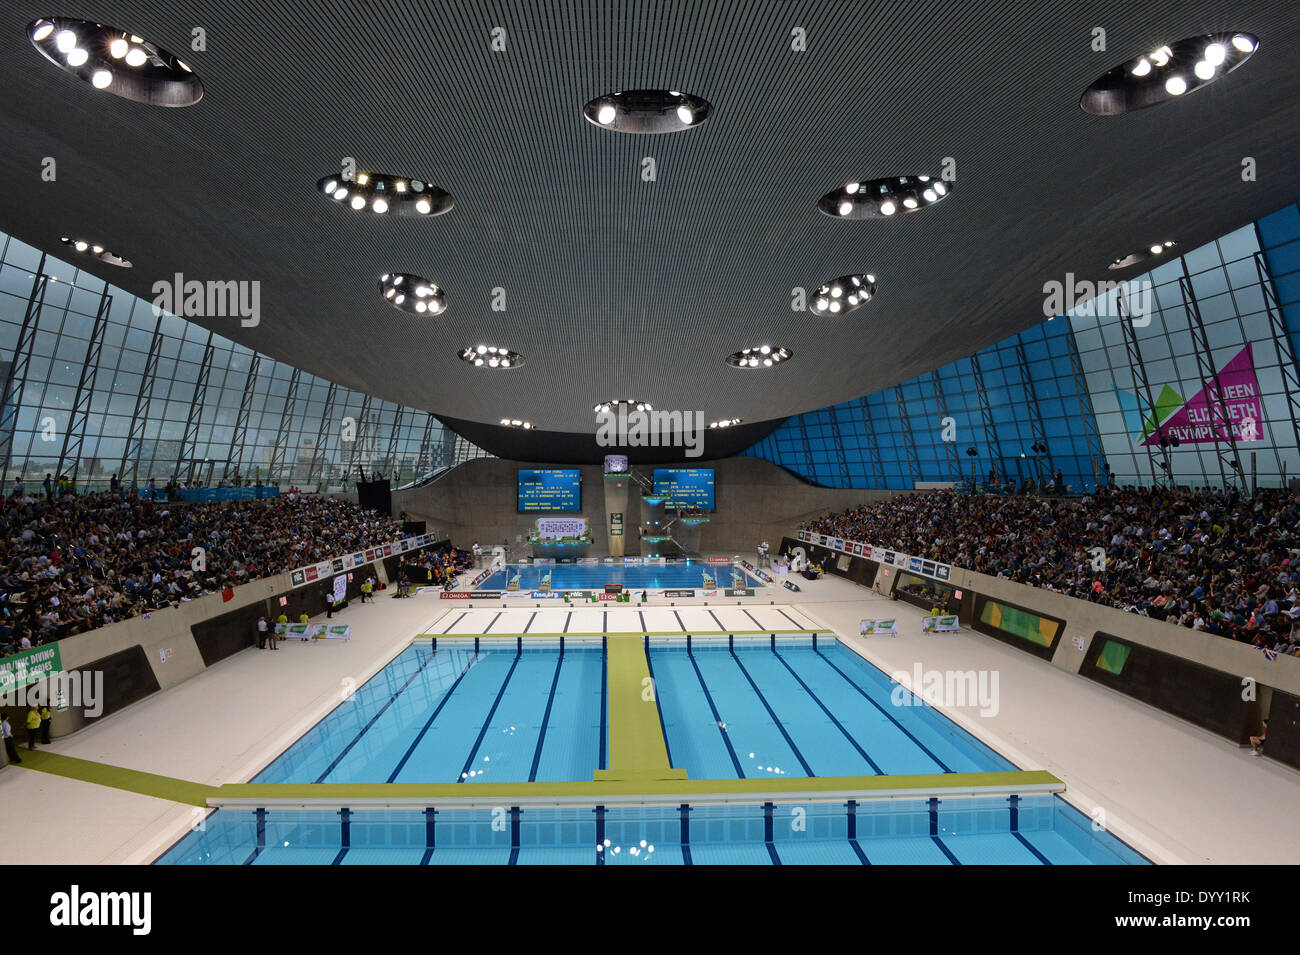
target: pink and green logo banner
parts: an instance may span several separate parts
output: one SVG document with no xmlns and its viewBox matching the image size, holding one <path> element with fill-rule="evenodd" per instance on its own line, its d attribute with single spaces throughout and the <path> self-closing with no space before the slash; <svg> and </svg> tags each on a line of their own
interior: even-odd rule
<svg viewBox="0 0 1300 955">
<path fill-rule="evenodd" d="M 1209 443 L 1231 440 L 1238 443 L 1264 440 L 1262 399 L 1253 363 L 1253 346 L 1249 343 L 1218 372 L 1210 383 L 1165 418 L 1164 414 L 1168 406 L 1158 401 L 1157 415 L 1164 419 L 1156 427 L 1148 419 L 1143 430 L 1142 446 L 1158 445 L 1162 438 L 1177 438 L 1180 444 Z"/>
</svg>

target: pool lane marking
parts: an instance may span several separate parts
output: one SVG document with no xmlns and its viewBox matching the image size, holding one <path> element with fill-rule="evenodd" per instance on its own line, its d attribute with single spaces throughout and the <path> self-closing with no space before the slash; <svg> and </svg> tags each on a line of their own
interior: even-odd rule
<svg viewBox="0 0 1300 955">
<path fill-rule="evenodd" d="M 558 657 L 541 726 L 533 760 L 530 769 L 529 782 L 535 782 L 543 750 L 544 743 L 560 673 L 564 660 L 562 652 Z"/>
<path fill-rule="evenodd" d="M 539 611 L 533 611 L 527 623 L 524 628 L 523 633 L 527 633 L 529 630 L 535 619 L 538 615 Z"/>
<path fill-rule="evenodd" d="M 315 781 L 318 784 L 323 783 L 326 777 L 334 770 L 361 738 L 387 710 L 424 669 L 436 656 L 437 652 L 436 647 L 411 675 L 404 684 L 393 693 L 390 698 L 356 734 Z"/>
<path fill-rule="evenodd" d="M 718 626 L 720 631 L 724 631 L 727 629 L 716 615 L 716 614 L 711 608 L 707 611 Z"/>
<path fill-rule="evenodd" d="M 462 611 L 458 617 L 449 625 L 446 630 L 442 631 L 442 634 L 447 634 L 453 628 L 467 615 L 467 611 Z"/>
<path fill-rule="evenodd" d="M 637 611 L 642 631 L 646 631 L 646 627 L 644 619 L 644 615 L 643 611 L 639 610 Z"/>
<path fill-rule="evenodd" d="M 677 620 L 682 631 L 686 632 L 687 629 L 678 612 L 674 608 L 673 613 Z"/>
<path fill-rule="evenodd" d="M 1011 833 L 1038 859 L 1041 864 L 1050 866 L 1054 864 L 1035 847 L 1019 832 Z"/>
<path fill-rule="evenodd" d="M 767 632 L 771 632 L 771 628 L 764 628 L 762 623 L 761 623 L 746 609 L 742 608 L 743 612 L 753 621 L 755 625 L 761 629 L 766 629 Z"/>
<path fill-rule="evenodd" d="M 793 623 L 801 630 L 806 628 L 806 625 L 796 620 L 783 610 L 778 608 L 777 612 L 784 616 Z"/>
<path fill-rule="evenodd" d="M 522 653 L 517 652 L 514 657 L 489 712 L 485 718 L 465 764 L 462 768 L 462 772 L 456 781 L 463 782 L 468 778 L 468 774 L 474 763 L 483 740 L 519 662 L 522 657 Z"/>
<path fill-rule="evenodd" d="M 744 675 L 788 745 L 804 770 L 807 776 L 813 777 L 817 775 L 811 768 L 771 707 L 763 694 L 738 657 L 733 647 L 729 652 Z"/>
<path fill-rule="evenodd" d="M 607 763 L 607 712 L 608 690 L 608 665 L 607 648 L 608 636 L 602 636 L 601 676 L 600 725 L 598 762 L 598 769 L 605 770 Z"/>
<path fill-rule="evenodd" d="M 662 708 L 658 702 L 658 688 L 648 645 L 644 649 L 653 695 L 659 720 L 665 748 L 668 758 L 669 764 L 672 765 L 672 757 Z"/>
<path fill-rule="evenodd" d="M 492 627 L 502 615 L 504 611 L 498 611 L 482 632 L 485 634 L 490 631 Z"/>
<path fill-rule="evenodd" d="M 739 779 L 747 778 L 743 768 L 734 750 L 702 673 L 692 651 L 688 649 L 687 654 L 693 667 L 714 719 L 714 725 L 718 728 Z"/>
<path fill-rule="evenodd" d="M 872 864 L 859 844 L 857 834 L 857 801 L 851 799 L 846 802 L 847 816 L 847 830 L 846 834 L 850 845 L 862 865 L 868 865 Z"/>
<path fill-rule="evenodd" d="M 938 765 L 944 773 L 950 773 L 954 771 L 949 767 L 887 711 L 868 693 L 834 664 L 831 660 L 824 655 L 819 648 L 814 648 L 814 653 L 823 658 L 828 665 L 843 677 L 846 682 L 873 705 L 876 709 L 896 726 Z"/>
<path fill-rule="evenodd" d="M 644 692 L 650 684 L 649 663 L 644 647 L 644 637 L 632 635 L 606 637 L 606 666 L 608 693 L 608 767 L 595 771 L 594 781 L 637 779 L 654 780 L 685 780 L 685 770 L 672 768 L 660 719 L 652 719 L 646 709 L 647 705 L 659 709 L 654 693 L 646 700 Z"/>
<path fill-rule="evenodd" d="M 408 748 L 394 770 L 385 782 L 391 785 L 428 731 L 434 721 L 451 698 L 455 690 L 477 660 L 478 656 L 477 651 L 470 659 L 447 691 L 415 739 Z"/>
<path fill-rule="evenodd" d="M 563 629 L 563 633 L 567 634 L 568 632 L 573 612 L 567 612 Z"/>
<path fill-rule="evenodd" d="M 883 771 L 874 761 L 858 742 L 840 722 L 790 665 L 778 651 L 772 650 L 773 655 L 781 662 L 808 695 L 817 705 L 855 749 L 868 763 L 877 775 L 884 775 Z"/>
</svg>

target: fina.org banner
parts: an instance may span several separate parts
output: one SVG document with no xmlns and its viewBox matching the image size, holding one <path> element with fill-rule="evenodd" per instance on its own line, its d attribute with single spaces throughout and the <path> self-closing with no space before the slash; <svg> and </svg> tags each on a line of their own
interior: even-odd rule
<svg viewBox="0 0 1300 955">
<path fill-rule="evenodd" d="M 291 587 L 295 589 L 320 580 L 327 577 L 389 557 L 427 546 L 436 542 L 436 534 L 425 534 L 405 538 L 325 560 L 315 564 L 295 569 L 290 572 Z"/>
<path fill-rule="evenodd" d="M 954 632 L 960 629 L 957 615 L 941 615 L 939 616 L 929 616 L 923 619 L 922 624 L 923 632 Z"/>
<path fill-rule="evenodd" d="M 20 652 L 0 661 L 0 695 L 46 678 L 62 671 L 59 643 L 58 642 Z"/>
<path fill-rule="evenodd" d="M 807 531 L 799 531 L 796 538 L 802 541 L 854 556 L 870 557 L 874 561 L 905 569 L 912 573 L 944 581 L 951 580 L 951 566 L 946 564 L 898 553 L 868 544 L 829 537 Z"/>
</svg>

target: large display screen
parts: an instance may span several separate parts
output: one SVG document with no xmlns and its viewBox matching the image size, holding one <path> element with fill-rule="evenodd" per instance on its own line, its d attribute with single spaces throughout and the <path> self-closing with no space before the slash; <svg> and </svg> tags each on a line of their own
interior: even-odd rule
<svg viewBox="0 0 1300 955">
<path fill-rule="evenodd" d="M 661 496 L 673 504 L 708 510 L 715 510 L 714 490 L 715 486 L 714 470 L 695 468 L 667 468 L 653 470 L 653 488 L 656 495 Z"/>
<path fill-rule="evenodd" d="M 581 484 L 580 471 L 576 469 L 520 469 L 518 473 L 517 496 L 519 512 L 573 512 L 581 510 Z"/>
</svg>

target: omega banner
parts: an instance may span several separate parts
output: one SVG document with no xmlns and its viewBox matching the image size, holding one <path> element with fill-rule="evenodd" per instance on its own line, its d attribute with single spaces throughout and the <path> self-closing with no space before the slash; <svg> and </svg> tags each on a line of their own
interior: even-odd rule
<svg viewBox="0 0 1300 955">
<path fill-rule="evenodd" d="M 537 538 L 543 540 L 580 537 L 587 532 L 588 523 L 586 518 L 540 518 L 536 520 Z"/>
</svg>

